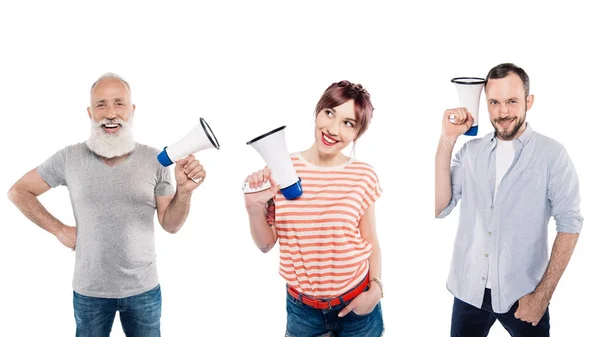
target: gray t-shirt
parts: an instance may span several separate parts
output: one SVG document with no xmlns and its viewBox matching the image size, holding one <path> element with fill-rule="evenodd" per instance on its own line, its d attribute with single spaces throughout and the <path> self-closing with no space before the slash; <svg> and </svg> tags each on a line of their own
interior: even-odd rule
<svg viewBox="0 0 600 337">
<path fill-rule="evenodd" d="M 155 197 L 175 194 L 170 171 L 160 165 L 156 158 L 158 150 L 138 143 L 130 156 L 123 162 L 113 167 L 108 166 L 82 142 L 62 149 L 49 158 L 37 168 L 39 173 L 46 183 L 53 187 L 64 185 L 68 188 L 77 228 L 76 259 L 73 282 L 73 291 L 86 296 L 109 298 L 121 298 L 136 295 L 152 289 L 158 284 L 158 278 L 155 257 L 154 228 L 154 216 L 156 209 Z"/>
</svg>

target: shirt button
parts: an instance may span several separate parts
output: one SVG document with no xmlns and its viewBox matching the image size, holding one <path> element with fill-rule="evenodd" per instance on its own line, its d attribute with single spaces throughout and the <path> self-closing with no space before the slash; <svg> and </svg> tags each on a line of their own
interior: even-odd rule
<svg viewBox="0 0 600 337">
<path fill-rule="evenodd" d="M 485 277 L 480 278 L 483 280 L 485 280 Z"/>
<path fill-rule="evenodd" d="M 485 254 L 485 257 L 488 257 L 488 254 Z"/>
<path fill-rule="evenodd" d="M 490 205 L 490 208 L 493 209 L 494 209 L 494 205 Z"/>
<path fill-rule="evenodd" d="M 492 235 L 492 232 L 490 231 L 489 230 L 488 235 Z"/>
</svg>

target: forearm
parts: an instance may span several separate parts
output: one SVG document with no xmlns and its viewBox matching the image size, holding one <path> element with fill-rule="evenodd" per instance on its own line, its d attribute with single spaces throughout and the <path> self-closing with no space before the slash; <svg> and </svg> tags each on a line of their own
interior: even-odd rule
<svg viewBox="0 0 600 337">
<path fill-rule="evenodd" d="M 536 288 L 535 293 L 548 302 L 549 302 L 559 281 L 569 262 L 577 242 L 579 235 L 578 233 L 561 233 L 563 232 L 557 234 L 553 246 L 549 263 L 547 268 L 540 282 Z"/>
<path fill-rule="evenodd" d="M 374 239 L 376 240 L 371 240 L 372 250 L 371 254 L 369 258 L 369 277 L 371 280 L 375 278 L 380 282 L 382 282 L 381 273 L 381 252 L 378 240 Z M 372 281 L 369 285 L 370 287 L 368 292 L 374 296 L 378 299 L 382 299 L 380 298 L 383 297 L 383 290 L 377 281 Z"/>
<path fill-rule="evenodd" d="M 189 213 L 191 200 L 191 193 L 183 193 L 176 191 L 175 195 L 169 204 L 167 208 L 162 222 L 162 226 L 167 232 L 171 233 L 175 233 L 182 227 L 186 220 Z"/>
<path fill-rule="evenodd" d="M 9 193 L 9 198 L 26 217 L 34 223 L 43 229 L 56 236 L 60 231 L 64 224 L 47 211 L 43 205 L 39 201 L 37 197 L 33 193 L 16 189 L 12 189 Z"/>
<path fill-rule="evenodd" d="M 276 239 L 273 228 L 267 223 L 266 216 L 266 209 L 263 207 L 257 206 L 255 207 L 247 207 L 252 238 L 257 247 L 263 252 L 266 253 L 275 245 Z"/>
<path fill-rule="evenodd" d="M 452 152 L 456 139 L 449 137 L 441 136 L 438 145 L 435 161 L 435 216 L 438 216 L 450 202 L 452 194 L 451 189 L 451 167 L 450 169 Z"/>
<path fill-rule="evenodd" d="M 377 242 L 372 242 L 372 250 L 371 254 L 369 258 L 369 270 L 370 278 L 376 278 L 380 280 L 381 280 L 381 252 L 380 247 L 378 242 L 376 241 Z"/>
</svg>

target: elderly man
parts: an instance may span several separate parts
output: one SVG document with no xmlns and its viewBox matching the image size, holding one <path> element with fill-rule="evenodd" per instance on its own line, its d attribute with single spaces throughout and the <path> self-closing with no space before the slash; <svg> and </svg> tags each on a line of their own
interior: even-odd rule
<svg viewBox="0 0 600 337">
<path fill-rule="evenodd" d="M 451 336 L 485 337 L 497 319 L 511 335 L 517 337 L 549 336 L 549 302 L 574 250 L 583 221 L 579 208 L 580 202 L 578 176 L 565 148 L 556 141 L 534 131 L 525 119 L 534 102 L 534 96 L 529 94 L 529 77 L 523 69 L 507 62 L 492 68 L 486 77 L 485 92 L 489 115 L 495 132 L 468 142 L 460 149 L 451 163 L 452 151 L 457 138 L 469 129 L 474 119 L 464 108 L 446 110 L 436 160 L 435 215 L 440 218 L 447 216 L 461 199 L 459 224 L 447 287 L 455 297 L 452 318 Z M 547 243 L 549 218 L 555 218 L 557 233 L 549 260 Z M 454 124 L 448 119 L 453 115 Z"/>
<path fill-rule="evenodd" d="M 206 176 L 202 165 L 191 155 L 176 162 L 175 169 L 176 186 L 173 185 L 169 170 L 161 166 L 156 159 L 159 150 L 134 142 L 131 126 L 136 106 L 132 104 L 129 84 L 118 75 L 107 73 L 99 78 L 91 87 L 91 104 L 87 111 L 91 121 L 90 138 L 85 142 L 65 147 L 19 179 L 9 191 L 9 197 L 27 218 L 56 237 L 63 245 L 77 252 L 73 281 L 73 302 L 78 336 L 109 336 L 116 312 L 120 312 L 122 327 L 127 336 L 160 336 L 161 296 L 155 259 L 154 230 L 154 213 L 155 209 L 160 224 L 168 233 L 176 233 L 183 225 L 189 212 L 191 195 Z M 49 213 L 37 199 L 39 195 L 58 185 L 65 185 L 69 190 L 76 226 L 66 225 Z"/>
</svg>

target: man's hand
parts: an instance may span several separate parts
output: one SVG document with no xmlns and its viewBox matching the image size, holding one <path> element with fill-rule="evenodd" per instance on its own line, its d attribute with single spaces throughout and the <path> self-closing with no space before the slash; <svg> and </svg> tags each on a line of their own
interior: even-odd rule
<svg viewBox="0 0 600 337">
<path fill-rule="evenodd" d="M 77 227 L 71 226 L 63 225 L 60 230 L 60 231 L 55 234 L 57 238 L 62 244 L 68 248 L 75 250 L 77 233 L 76 228 Z"/>
<path fill-rule="evenodd" d="M 367 291 L 360 294 L 353 299 L 338 315 L 338 317 L 343 317 L 347 315 L 351 311 L 358 315 L 366 315 L 372 312 L 380 300 L 381 298 L 381 289 L 377 286 L 371 288 Z"/>
<path fill-rule="evenodd" d="M 449 109 L 444 112 L 442 124 L 442 134 L 444 137 L 448 137 L 452 139 L 456 139 L 462 134 L 468 131 L 474 122 L 474 119 L 470 113 L 464 108 L 456 108 L 454 109 Z"/>
<path fill-rule="evenodd" d="M 521 297 L 518 302 L 518 307 L 514 315 L 518 319 L 530 323 L 534 326 L 536 326 L 545 313 L 547 309 L 549 302 L 541 296 L 534 292 Z"/>
<path fill-rule="evenodd" d="M 206 174 L 202 165 L 198 162 L 192 154 L 186 157 L 177 161 L 175 168 L 175 175 L 177 186 L 178 191 L 186 193 L 190 193 L 200 185 L 204 181 Z"/>
</svg>

